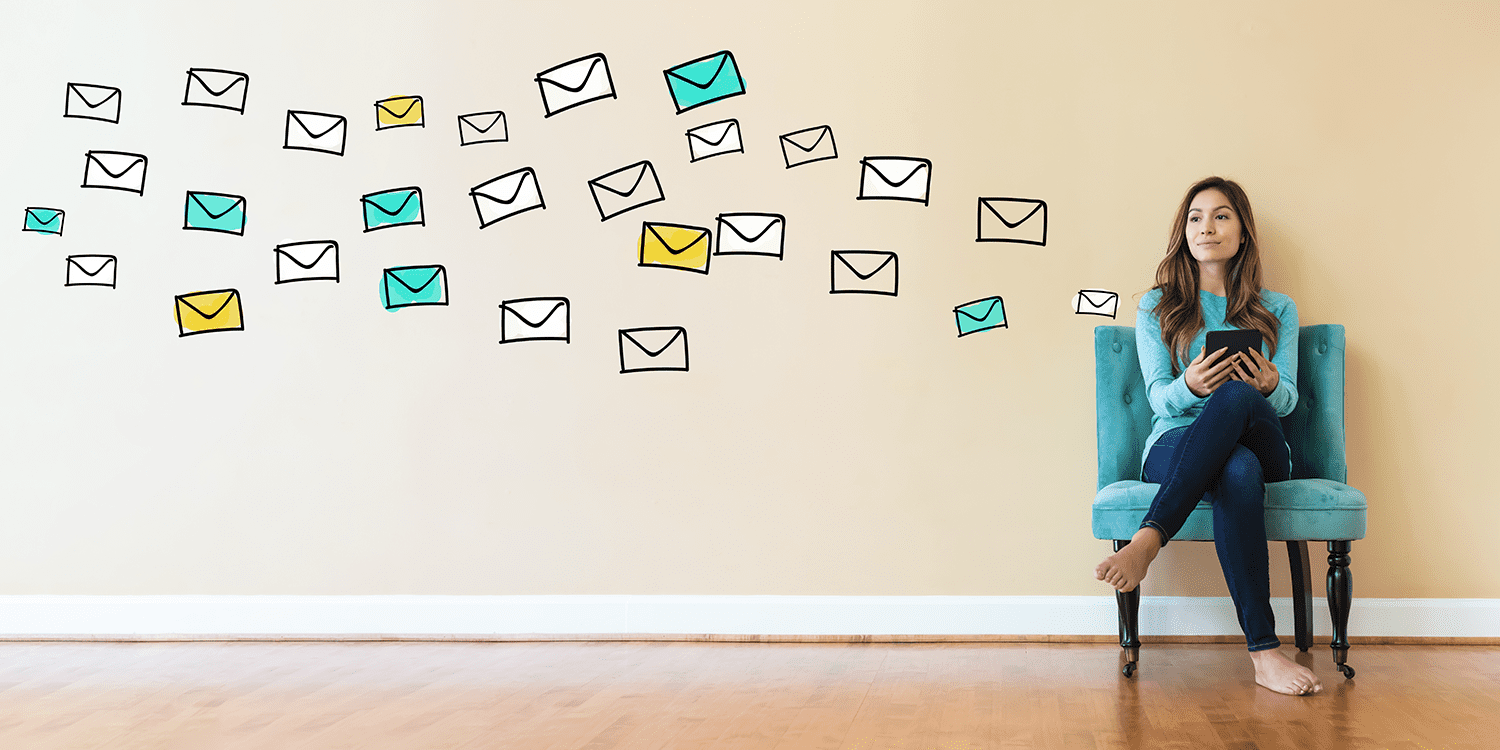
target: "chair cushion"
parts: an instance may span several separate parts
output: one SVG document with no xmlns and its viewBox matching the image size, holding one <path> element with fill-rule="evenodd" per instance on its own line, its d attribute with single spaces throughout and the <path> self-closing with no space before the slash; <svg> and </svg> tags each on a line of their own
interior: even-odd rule
<svg viewBox="0 0 1500 750">
<path fill-rule="evenodd" d="M 1365 537 L 1367 504 L 1363 493 L 1347 484 L 1324 479 L 1296 479 L 1287 481 L 1268 483 L 1265 513 L 1268 541 L 1320 540 L 1357 540 Z M 1125 479 L 1109 484 L 1097 492 L 1093 505 L 1093 532 L 1096 539 L 1130 539 L 1138 529 L 1160 485 Z M 1211 541 L 1213 537 L 1212 508 L 1206 499 L 1201 501 L 1173 540 Z"/>
</svg>

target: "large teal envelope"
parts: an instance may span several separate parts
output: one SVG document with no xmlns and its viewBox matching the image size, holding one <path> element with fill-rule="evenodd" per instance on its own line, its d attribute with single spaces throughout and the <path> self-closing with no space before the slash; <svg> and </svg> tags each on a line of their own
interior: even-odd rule
<svg viewBox="0 0 1500 750">
<path fill-rule="evenodd" d="M 25 218 L 22 231 L 36 232 L 57 235 L 62 235 L 65 211 L 64 210 L 39 207 L 27 207 L 25 211 Z"/>
<path fill-rule="evenodd" d="M 973 333 L 1007 326 L 1002 297 L 995 296 L 978 300 L 958 306 L 954 310 L 960 337 Z"/>
<path fill-rule="evenodd" d="M 184 229 L 203 230 L 243 235 L 245 226 L 246 199 L 242 196 L 193 191 L 187 191 Z"/>
<path fill-rule="evenodd" d="M 389 227 L 411 225 L 425 225 L 421 190 L 417 187 L 403 187 L 365 195 L 361 197 L 366 232 Z"/>
<path fill-rule="evenodd" d="M 746 93 L 745 86 L 732 53 L 728 51 L 723 51 L 664 70 L 664 74 L 678 114 L 706 104 Z"/>
<path fill-rule="evenodd" d="M 383 272 L 381 288 L 382 301 L 387 310 L 394 310 L 411 306 L 448 305 L 446 274 L 445 268 L 441 265 L 386 268 Z"/>
</svg>

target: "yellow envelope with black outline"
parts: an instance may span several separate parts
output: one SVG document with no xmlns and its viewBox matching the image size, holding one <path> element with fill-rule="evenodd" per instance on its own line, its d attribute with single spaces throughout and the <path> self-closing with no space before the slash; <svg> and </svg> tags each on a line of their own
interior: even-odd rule
<svg viewBox="0 0 1500 750">
<path fill-rule="evenodd" d="M 644 222 L 639 245 L 639 265 L 667 267 L 707 274 L 709 269 L 711 234 L 709 229 L 701 227 L 649 222 Z"/>
<path fill-rule="evenodd" d="M 423 116 L 423 102 L 421 96 L 397 96 L 375 102 L 377 118 L 377 130 L 412 126 L 425 127 Z"/>
<path fill-rule="evenodd" d="M 243 330 L 243 320 L 239 292 L 234 289 L 222 289 L 175 296 L 179 337 L 211 332 Z"/>
</svg>

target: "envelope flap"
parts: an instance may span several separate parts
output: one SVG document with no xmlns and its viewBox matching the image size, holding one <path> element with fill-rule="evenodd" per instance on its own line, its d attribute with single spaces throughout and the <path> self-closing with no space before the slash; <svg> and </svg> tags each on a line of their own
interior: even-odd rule
<svg viewBox="0 0 1500 750">
<path fill-rule="evenodd" d="M 720 214 L 718 218 L 721 224 L 727 227 L 735 234 L 747 242 L 756 242 L 764 236 L 774 227 L 783 222 L 783 217 L 760 214 Z"/>
<path fill-rule="evenodd" d="M 727 62 L 731 59 L 729 53 L 725 51 L 697 60 L 686 63 L 667 70 L 667 75 L 680 80 L 700 89 L 706 89 L 712 86 Z"/>
<path fill-rule="evenodd" d="M 685 335 L 685 329 L 680 327 L 664 329 L 646 329 L 624 330 L 620 331 L 621 335 L 628 339 L 638 348 L 650 357 L 656 357 L 660 355 L 673 345 L 679 338 Z M 659 341 L 670 333 L 670 337 L 659 347 L 654 350 L 642 342 L 640 338 Z"/>
<path fill-rule="evenodd" d="M 420 266 L 418 267 L 409 267 L 385 269 L 386 276 L 395 280 L 414 294 L 420 293 L 442 274 L 443 266 Z"/>
<path fill-rule="evenodd" d="M 835 252 L 834 255 L 853 273 L 861 280 L 868 280 L 882 270 L 896 258 L 895 253 L 847 252 Z M 861 272 L 860 267 L 871 269 L 866 272 Z"/>
<path fill-rule="evenodd" d="M 706 228 L 661 224 L 645 223 L 646 228 L 661 244 L 670 254 L 677 255 L 681 254 L 709 236 Z M 666 230 L 668 234 L 677 236 L 681 248 L 674 248 L 668 240 L 664 238 L 659 230 Z"/>
<path fill-rule="evenodd" d="M 399 189 L 390 191 L 363 196 L 362 201 L 371 205 L 387 215 L 395 216 L 401 213 L 412 199 L 418 195 L 416 189 Z M 395 206 L 395 208 L 388 208 L 388 206 Z"/>
<path fill-rule="evenodd" d="M 98 276 L 107 267 L 117 261 L 116 256 L 108 255 L 76 255 L 67 257 L 67 262 L 89 276 Z"/>
<path fill-rule="evenodd" d="M 619 196 L 628 197 L 638 188 L 649 170 L 654 176 L 654 168 L 648 160 L 635 165 L 631 165 L 594 179 L 591 183 Z M 632 172 L 634 176 L 634 181 L 629 188 L 623 191 L 613 186 L 622 184 L 629 179 Z"/>
<path fill-rule="evenodd" d="M 690 138 L 696 138 L 712 146 L 720 146 L 731 132 L 738 129 L 738 123 L 735 119 L 716 123 L 711 123 L 686 132 Z"/>
<path fill-rule="evenodd" d="M 955 312 L 978 322 L 984 322 L 991 314 L 996 306 L 1001 302 L 1001 298 L 995 297 L 965 304 L 955 308 Z"/>
<path fill-rule="evenodd" d="M 421 103 L 421 97 L 417 96 L 404 97 L 394 97 L 376 102 L 375 106 L 379 109 L 383 110 L 398 119 L 407 117 L 413 108 Z"/>
<path fill-rule="evenodd" d="M 565 307 L 569 302 L 565 299 L 535 299 L 531 300 L 514 300 L 502 302 L 502 308 L 531 328 L 539 328 L 546 324 L 557 312 Z M 530 318 L 522 311 L 522 307 L 533 310 Z M 546 310 L 538 321 L 535 310 Z"/>
<path fill-rule="evenodd" d="M 878 177 L 892 187 L 900 187 L 929 165 L 926 161 L 921 160 L 895 157 L 867 157 L 861 161 L 869 169 L 875 172 Z"/>
<path fill-rule="evenodd" d="M 212 95 L 216 97 L 221 96 L 236 84 L 248 81 L 248 75 L 240 72 L 211 69 L 188 69 L 189 78 L 195 79 Z"/>
<path fill-rule="evenodd" d="M 981 203 L 1008 228 L 1015 228 L 1029 219 L 1039 211 L 1044 205 L 1042 201 L 1038 201 L 1014 199 L 981 199 Z M 1019 217 L 1013 221 L 1006 215 L 1008 214 L 1012 217 Z"/>
<path fill-rule="evenodd" d="M 533 170 L 528 167 L 493 179 L 472 189 L 471 194 L 486 198 L 504 204 L 510 204 L 517 200 L 528 176 L 535 182 L 535 176 Z M 510 197 L 503 197 L 508 192 Z"/>
<path fill-rule="evenodd" d="M 324 137 L 335 129 L 345 124 L 347 120 L 342 116 L 289 110 L 288 115 L 311 137 L 315 139 Z M 314 129 L 322 128 L 321 133 Z"/>
<path fill-rule="evenodd" d="M 87 106 L 92 109 L 100 107 L 121 93 L 120 89 L 112 87 L 86 84 L 68 83 L 68 90 L 74 94 Z M 89 97 L 91 93 L 97 101 L 91 101 Z"/>
<path fill-rule="evenodd" d="M 337 243 L 332 241 L 324 242 L 305 242 L 276 246 L 275 252 L 287 258 L 297 265 L 305 269 L 310 269 L 321 261 L 331 251 L 336 251 Z M 312 257 L 312 260 L 304 262 L 304 258 Z"/>
<path fill-rule="evenodd" d="M 831 126 L 822 126 L 779 136 L 782 140 L 789 143 L 803 151 L 810 152 L 817 148 L 824 138 L 831 134 Z M 812 136 L 812 134 L 816 134 L 810 145 L 803 145 Z"/>
<path fill-rule="evenodd" d="M 238 293 L 234 289 L 217 292 L 201 292 L 176 297 L 180 304 L 186 306 L 205 319 L 211 319 L 217 316 L 233 302 L 237 299 Z"/>
<path fill-rule="evenodd" d="M 486 133 L 498 123 L 499 123 L 504 116 L 503 110 L 494 112 L 484 112 L 458 116 L 460 121 L 481 133 Z M 487 117 L 489 122 L 482 125 Z"/>
<path fill-rule="evenodd" d="M 1105 290 L 1081 290 L 1080 294 L 1084 300 L 1094 307 L 1102 307 L 1117 299 L 1118 295 L 1114 292 Z"/>
<path fill-rule="evenodd" d="M 603 54 L 597 54 L 566 63 L 538 74 L 536 80 L 554 85 L 571 93 L 578 93 L 587 85 L 593 74 L 595 67 L 605 62 Z M 577 80 L 576 84 L 571 82 Z"/>
<path fill-rule="evenodd" d="M 242 206 L 244 198 L 239 196 L 188 191 L 188 196 L 194 202 L 212 219 L 220 219 L 236 208 Z"/>
<path fill-rule="evenodd" d="M 26 212 L 36 223 L 43 224 L 49 224 L 55 221 L 64 214 L 62 210 L 41 208 L 27 208 Z"/>
<path fill-rule="evenodd" d="M 110 178 L 120 178 L 138 164 L 146 162 L 143 155 L 115 152 L 105 152 L 89 151 L 87 157 L 99 166 Z M 111 170 L 107 162 L 112 162 L 119 166 L 118 170 Z"/>
</svg>

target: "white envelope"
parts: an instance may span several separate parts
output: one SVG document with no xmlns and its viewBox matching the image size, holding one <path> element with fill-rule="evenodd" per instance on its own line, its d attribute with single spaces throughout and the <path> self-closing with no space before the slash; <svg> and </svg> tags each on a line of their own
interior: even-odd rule
<svg viewBox="0 0 1500 750">
<path fill-rule="evenodd" d="M 347 119 L 340 115 L 303 111 L 288 110 L 284 145 L 284 149 L 316 151 L 342 156 L 346 145 L 347 129 Z"/>
<path fill-rule="evenodd" d="M 534 209 L 546 209 L 534 170 L 529 166 L 492 179 L 471 189 L 470 193 L 479 216 L 481 229 L 509 217 Z"/>
<path fill-rule="evenodd" d="M 274 248 L 276 263 L 276 284 L 306 281 L 339 281 L 339 247 L 337 242 L 332 240 L 316 240 L 281 244 Z"/>
<path fill-rule="evenodd" d="M 458 115 L 458 122 L 461 146 L 493 142 L 506 142 L 508 138 L 508 129 L 505 115 L 502 110 Z"/>
<path fill-rule="evenodd" d="M 847 293 L 870 294 L 896 296 L 898 288 L 898 259 L 894 252 L 845 250 L 831 252 L 831 294 Z"/>
<path fill-rule="evenodd" d="M 686 132 L 690 148 L 690 161 L 692 162 L 718 155 L 732 153 L 743 153 L 743 143 L 738 120 L 730 119 L 700 126 Z"/>
<path fill-rule="evenodd" d="M 192 68 L 187 71 L 187 83 L 183 105 L 211 107 L 233 110 L 243 114 L 245 108 L 249 82 L 248 74 L 220 69 Z"/>
<path fill-rule="evenodd" d="M 780 135 L 779 140 L 787 168 L 824 160 L 837 159 L 836 147 L 831 126 L 824 125 Z"/>
<path fill-rule="evenodd" d="M 119 123 L 122 97 L 120 89 L 113 87 L 69 82 L 67 85 L 64 117 L 99 120 L 114 123 Z"/>
<path fill-rule="evenodd" d="M 112 255 L 74 255 L 66 257 L 66 279 L 65 286 L 101 286 L 113 288 L 116 286 L 117 269 L 117 257 Z"/>
<path fill-rule="evenodd" d="M 148 161 L 146 156 L 134 153 L 90 150 L 86 154 L 85 176 L 81 187 L 128 191 L 143 195 Z"/>
<path fill-rule="evenodd" d="M 570 301 L 565 297 L 540 297 L 508 300 L 503 301 L 500 307 L 501 344 L 524 341 L 555 341 L 570 342 Z"/>
<path fill-rule="evenodd" d="M 1046 202 L 1039 200 L 996 197 L 979 197 L 978 202 L 978 232 L 976 242 L 1004 242 L 1040 245 L 1046 245 L 1048 216 Z"/>
<path fill-rule="evenodd" d="M 603 53 L 595 53 L 559 65 L 538 73 L 535 79 L 540 88 L 546 118 L 567 110 L 597 100 L 616 97 L 607 61 Z"/>
<path fill-rule="evenodd" d="M 859 200 L 897 200 L 918 202 L 927 205 L 931 174 L 931 162 L 926 158 L 880 156 L 861 159 L 862 168 Z"/>
<path fill-rule="evenodd" d="M 650 161 L 641 161 L 587 181 L 603 221 L 633 209 L 664 200 L 664 195 L 656 171 Z"/>
<path fill-rule="evenodd" d="M 688 344 L 686 330 L 681 327 L 646 327 L 618 330 L 622 374 L 651 371 L 688 371 Z"/>
<path fill-rule="evenodd" d="M 1117 293 L 1112 291 L 1092 289 L 1083 289 L 1072 300 L 1075 313 L 1082 314 L 1106 316 L 1112 318 L 1116 317 L 1119 299 Z"/>
<path fill-rule="evenodd" d="M 782 258 L 784 250 L 785 216 L 779 214 L 740 212 L 719 214 L 717 218 L 719 225 L 718 244 L 715 250 L 715 255 L 761 255 Z"/>
</svg>

